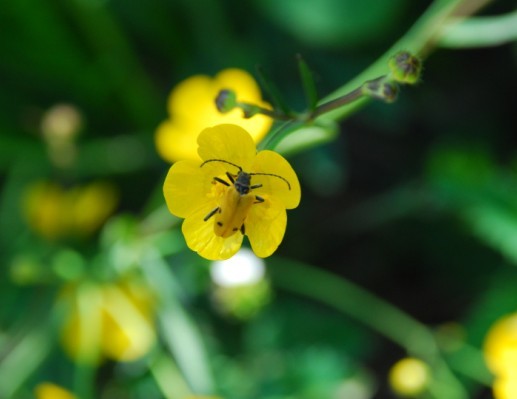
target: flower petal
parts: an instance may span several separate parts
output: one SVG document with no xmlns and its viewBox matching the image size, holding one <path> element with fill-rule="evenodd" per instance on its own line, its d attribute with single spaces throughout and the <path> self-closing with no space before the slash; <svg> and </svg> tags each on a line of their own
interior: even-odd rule
<svg viewBox="0 0 517 399">
<path fill-rule="evenodd" d="M 154 343 L 156 338 L 153 329 L 151 313 L 152 309 L 144 309 L 118 285 L 112 284 L 103 286 L 103 300 L 102 309 L 103 323 L 101 344 L 103 352 L 107 357 L 117 361 L 132 361 L 142 357 L 148 352 Z"/>
<path fill-rule="evenodd" d="M 211 184 L 213 177 L 200 167 L 199 162 L 191 161 L 180 161 L 176 163 L 170 168 L 165 180 L 163 190 L 167 205 L 170 212 L 176 216 L 185 218 L 197 209 L 204 206 L 208 202 L 210 207 L 210 200 L 209 195 L 211 188 Z"/>
<path fill-rule="evenodd" d="M 40 383 L 35 389 L 34 395 L 36 399 L 76 399 L 76 396 L 67 390 L 55 384 L 46 382 L 44 383 Z"/>
<path fill-rule="evenodd" d="M 215 76 L 215 80 L 218 86 L 224 89 L 230 89 L 235 91 L 237 95 L 238 101 L 252 102 L 255 103 L 261 100 L 261 96 L 260 89 L 253 77 L 250 74 L 243 70 L 235 68 L 228 68 L 220 72 Z"/>
<path fill-rule="evenodd" d="M 187 243 L 188 247 L 203 257 L 210 260 L 222 260 L 230 258 L 238 251 L 242 244 L 243 236 L 241 232 L 237 232 L 231 236 L 227 238 L 216 236 L 214 232 L 214 218 L 204 221 L 204 219 L 211 210 L 209 206 L 205 206 L 200 208 L 184 220 L 182 227 L 182 231 Z"/>
<path fill-rule="evenodd" d="M 161 123 L 157 128 L 155 136 L 156 148 L 160 156 L 167 161 L 172 162 L 179 160 L 189 159 L 193 160 L 198 159 L 196 138 L 202 128 L 191 128 L 188 123 L 181 122 L 177 119 L 173 120 L 175 121 L 167 120 Z"/>
<path fill-rule="evenodd" d="M 188 78 L 178 84 L 171 93 L 168 100 L 169 119 L 160 124 L 155 134 L 156 147 L 161 157 L 171 162 L 184 159 L 198 159 L 196 138 L 203 129 L 223 123 L 239 125 L 249 131 L 255 142 L 259 142 L 269 130 L 272 124 L 272 118 L 259 114 L 249 118 L 244 118 L 243 111 L 237 108 L 225 114 L 220 113 L 215 106 L 215 99 L 220 90 L 229 89 L 236 92 L 238 100 L 256 104 L 265 108 L 272 108 L 269 104 L 261 100 L 260 90 L 253 77 L 243 70 L 235 69 L 227 69 L 222 71 L 214 79 L 204 75 L 196 75 Z"/>
<path fill-rule="evenodd" d="M 221 160 L 229 162 L 239 166 L 245 171 L 249 171 L 256 154 L 256 147 L 249 133 L 237 125 L 223 124 L 203 130 L 198 137 L 198 145 L 199 143 L 198 153 L 203 161 L 212 160 Z M 239 169 L 233 168 L 229 165 L 224 169 L 237 173 Z"/>
<path fill-rule="evenodd" d="M 209 76 L 203 75 L 196 75 L 189 77 L 176 85 L 170 95 L 168 101 L 168 110 L 173 119 L 178 118 L 182 118 L 193 119 L 200 114 L 204 114 L 206 106 L 210 97 L 214 95 L 213 81 Z"/>
<path fill-rule="evenodd" d="M 234 91 L 237 96 L 237 101 L 251 103 L 267 109 L 271 109 L 271 105 L 264 101 L 262 101 L 260 89 L 253 77 L 246 71 L 234 68 L 230 68 L 222 71 L 215 76 L 215 84 L 217 88 L 216 96 L 221 89 L 229 89 Z M 250 133 L 255 143 L 260 142 L 272 125 L 273 119 L 260 113 L 250 118 L 243 118 L 243 111 L 238 108 L 226 114 L 219 114 L 219 119 L 217 123 L 222 123 L 235 124 L 240 126 Z"/>
<path fill-rule="evenodd" d="M 252 176 L 252 184 L 261 184 L 263 186 L 253 192 L 259 195 L 265 193 L 282 201 L 286 209 L 292 209 L 297 207 L 300 201 L 301 195 L 301 188 L 296 174 L 286 159 L 276 152 L 266 150 L 258 152 L 251 170 L 257 175 Z M 259 175 L 260 173 L 272 174 L 276 176 Z"/>
<path fill-rule="evenodd" d="M 251 208 L 245 223 L 246 233 L 249 239 L 252 248 L 256 255 L 260 257 L 268 257 L 278 248 L 283 238 L 287 223 L 287 217 L 285 208 L 283 204 L 280 200 L 266 199 L 265 203 L 257 204 Z"/>
</svg>

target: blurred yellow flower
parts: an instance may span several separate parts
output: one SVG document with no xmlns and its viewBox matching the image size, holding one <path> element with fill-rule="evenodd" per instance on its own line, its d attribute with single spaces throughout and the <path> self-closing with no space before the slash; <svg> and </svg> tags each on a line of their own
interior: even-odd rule
<svg viewBox="0 0 517 399">
<path fill-rule="evenodd" d="M 143 356 L 150 350 L 156 339 L 153 323 L 155 300 L 147 286 L 135 279 L 128 279 L 115 283 L 100 284 L 91 282 L 66 286 L 60 298 L 67 304 L 69 311 L 62 330 L 62 342 L 67 353 L 76 361 L 88 363 L 97 363 L 105 357 L 117 361 L 130 361 L 135 360 Z"/>
<path fill-rule="evenodd" d="M 408 357 L 400 360 L 393 365 L 389 373 L 389 383 L 394 392 L 402 396 L 417 396 L 425 390 L 429 382 L 430 376 L 429 368 L 426 363 L 418 359 Z"/>
<path fill-rule="evenodd" d="M 203 130 L 198 137 L 198 152 L 203 162 L 186 160 L 175 163 L 170 169 L 164 183 L 164 195 L 169 209 L 172 214 L 185 219 L 182 226 L 182 231 L 189 247 L 203 257 L 212 260 L 228 259 L 236 253 L 241 246 L 244 234 L 248 236 L 252 249 L 258 257 L 269 257 L 282 241 L 287 222 L 286 209 L 296 208 L 300 202 L 301 192 L 297 176 L 287 161 L 279 154 L 267 150 L 258 152 L 250 135 L 239 126 L 225 124 Z"/>
<path fill-rule="evenodd" d="M 263 115 L 256 115 L 248 119 L 244 119 L 242 110 L 236 109 L 224 114 L 220 113 L 216 108 L 215 100 L 220 90 L 230 89 L 236 92 L 238 101 L 252 103 L 265 108 L 271 108 L 269 104 L 262 101 L 260 89 L 251 75 L 241 69 L 226 69 L 217 74 L 213 79 L 208 76 L 198 75 L 188 78 L 177 85 L 170 94 L 168 101 L 168 108 L 169 118 L 158 126 L 155 138 L 157 150 L 161 157 L 170 162 L 186 159 L 198 160 L 196 139 L 200 132 L 205 128 L 220 124 L 227 123 L 238 125 L 247 130 L 251 135 L 256 144 L 265 136 L 272 124 L 271 118 Z"/>
<path fill-rule="evenodd" d="M 506 375 L 495 378 L 493 385 L 493 391 L 494 399 L 513 399 L 517 398 L 517 373 L 510 373 Z"/>
<path fill-rule="evenodd" d="M 40 384 L 36 387 L 34 391 L 35 395 L 35 399 L 76 399 L 76 396 L 70 392 L 59 386 L 51 383 L 46 382 Z"/>
<path fill-rule="evenodd" d="M 500 319 L 493 324 L 485 338 L 484 345 L 484 353 L 486 364 L 495 376 L 504 375 L 513 372 L 517 376 L 517 312 Z"/>
<path fill-rule="evenodd" d="M 517 312 L 501 318 L 494 323 L 486 335 L 484 343 L 484 355 L 486 364 L 489 369 L 496 377 L 493 385 L 494 398 L 498 399 L 512 399 L 517 397 Z"/>
<path fill-rule="evenodd" d="M 45 238 L 51 240 L 74 237 L 85 237 L 96 231 L 114 210 L 118 201 L 118 196 L 114 187 L 108 183 L 102 182 L 95 182 L 85 185 L 65 188 L 53 182 L 45 181 L 40 181 L 29 186 L 25 193 L 23 208 L 26 219 L 33 230 Z"/>
</svg>

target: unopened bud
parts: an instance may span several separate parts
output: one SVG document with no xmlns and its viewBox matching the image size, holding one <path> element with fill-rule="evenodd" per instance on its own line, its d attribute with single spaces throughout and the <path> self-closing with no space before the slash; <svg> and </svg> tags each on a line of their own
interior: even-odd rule
<svg viewBox="0 0 517 399">
<path fill-rule="evenodd" d="M 391 71 L 391 77 L 398 82 L 408 84 L 413 84 L 417 83 L 421 75 L 422 65 L 421 61 L 417 57 L 406 51 L 401 51 L 390 58 L 388 64 Z"/>
<path fill-rule="evenodd" d="M 364 84 L 362 88 L 363 93 L 373 98 L 382 100 L 388 103 L 395 102 L 399 89 L 398 85 L 394 82 L 390 81 L 386 79 L 374 79 L 376 80 L 369 81 Z"/>
<path fill-rule="evenodd" d="M 218 94 L 215 100 L 216 106 L 219 112 L 224 113 L 230 112 L 232 110 L 237 106 L 237 101 L 236 94 L 234 91 L 227 89 L 222 89 Z"/>
</svg>

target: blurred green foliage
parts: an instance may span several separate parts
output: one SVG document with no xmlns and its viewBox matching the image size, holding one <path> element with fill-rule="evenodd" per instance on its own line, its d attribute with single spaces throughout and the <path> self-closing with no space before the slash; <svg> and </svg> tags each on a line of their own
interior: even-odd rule
<svg viewBox="0 0 517 399">
<path fill-rule="evenodd" d="M 517 48 L 515 43 L 465 50 L 438 49 L 424 61 L 423 79 L 417 87 L 404 88 L 395 104 L 376 103 L 321 133 L 333 142 L 315 147 L 316 140 L 290 159 L 302 182 L 302 205 L 290 214 L 287 233 L 277 255 L 266 261 L 271 292 L 253 317 L 238 320 L 218 308 L 207 262 L 185 248 L 179 221 L 165 210 L 161 189 L 168 165 L 155 154 L 153 131 L 166 115 L 167 94 L 178 81 L 198 73 L 213 75 L 225 67 L 238 67 L 254 73 L 257 65 L 267 72 L 291 107 L 298 110 L 306 105 L 294 55 L 301 54 L 315 76 L 320 98 L 336 90 L 371 64 L 407 31 L 432 2 L 326 0 L 280 1 L 152 0 L 133 3 L 121 0 L 6 0 L 0 3 L 0 318 L 0 398 L 31 399 L 36 385 L 47 380 L 73 391 L 79 398 L 189 399 L 190 395 L 215 395 L 227 399 L 339 399 L 396 398 L 386 381 L 390 366 L 407 354 L 423 358 L 435 372 L 432 389 L 421 398 L 490 398 L 491 377 L 482 360 L 482 341 L 491 324 L 504 314 L 517 311 L 517 164 L 516 160 Z M 98 365 L 75 363 L 66 356 L 59 342 L 68 307 L 59 294 L 67 284 L 107 284 L 127 276 L 141 278 L 157 297 L 153 326 L 158 338 L 146 356 L 132 362 L 106 361 Z M 28 187 L 38 181 L 50 181 L 69 189 L 100 180 L 108 182 L 118 191 L 119 206 L 94 234 L 47 239 L 33 228 L 23 208 Z M 40 123 L 50 108 L 63 103 L 72 105 L 81 115 L 80 135 L 72 140 L 76 158 L 64 167 L 53 160 Z M 515 0 L 500 0 L 483 9 L 480 16 L 494 16 L 515 11 Z M 318 126 L 306 127 L 306 134 L 318 133 Z M 447 7 L 447 1 L 437 1 L 432 4 Z M 466 10 L 475 2 L 465 1 Z"/>
</svg>

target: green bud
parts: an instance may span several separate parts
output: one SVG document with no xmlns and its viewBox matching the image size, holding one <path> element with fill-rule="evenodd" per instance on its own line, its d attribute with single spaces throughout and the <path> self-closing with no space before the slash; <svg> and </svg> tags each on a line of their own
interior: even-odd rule
<svg viewBox="0 0 517 399">
<path fill-rule="evenodd" d="M 385 78 L 381 78 L 366 82 L 362 87 L 362 92 L 370 97 L 384 101 L 388 103 L 391 103 L 395 101 L 399 90 L 399 88 L 396 82 L 393 82 Z"/>
<path fill-rule="evenodd" d="M 215 100 L 216 106 L 219 112 L 224 113 L 230 112 L 232 110 L 237 106 L 237 101 L 236 94 L 234 91 L 227 89 L 222 89 L 218 94 Z"/>
<path fill-rule="evenodd" d="M 390 58 L 388 64 L 391 71 L 391 78 L 398 82 L 408 84 L 416 84 L 420 78 L 422 69 L 422 63 L 417 57 L 406 51 L 401 51 Z"/>
</svg>

